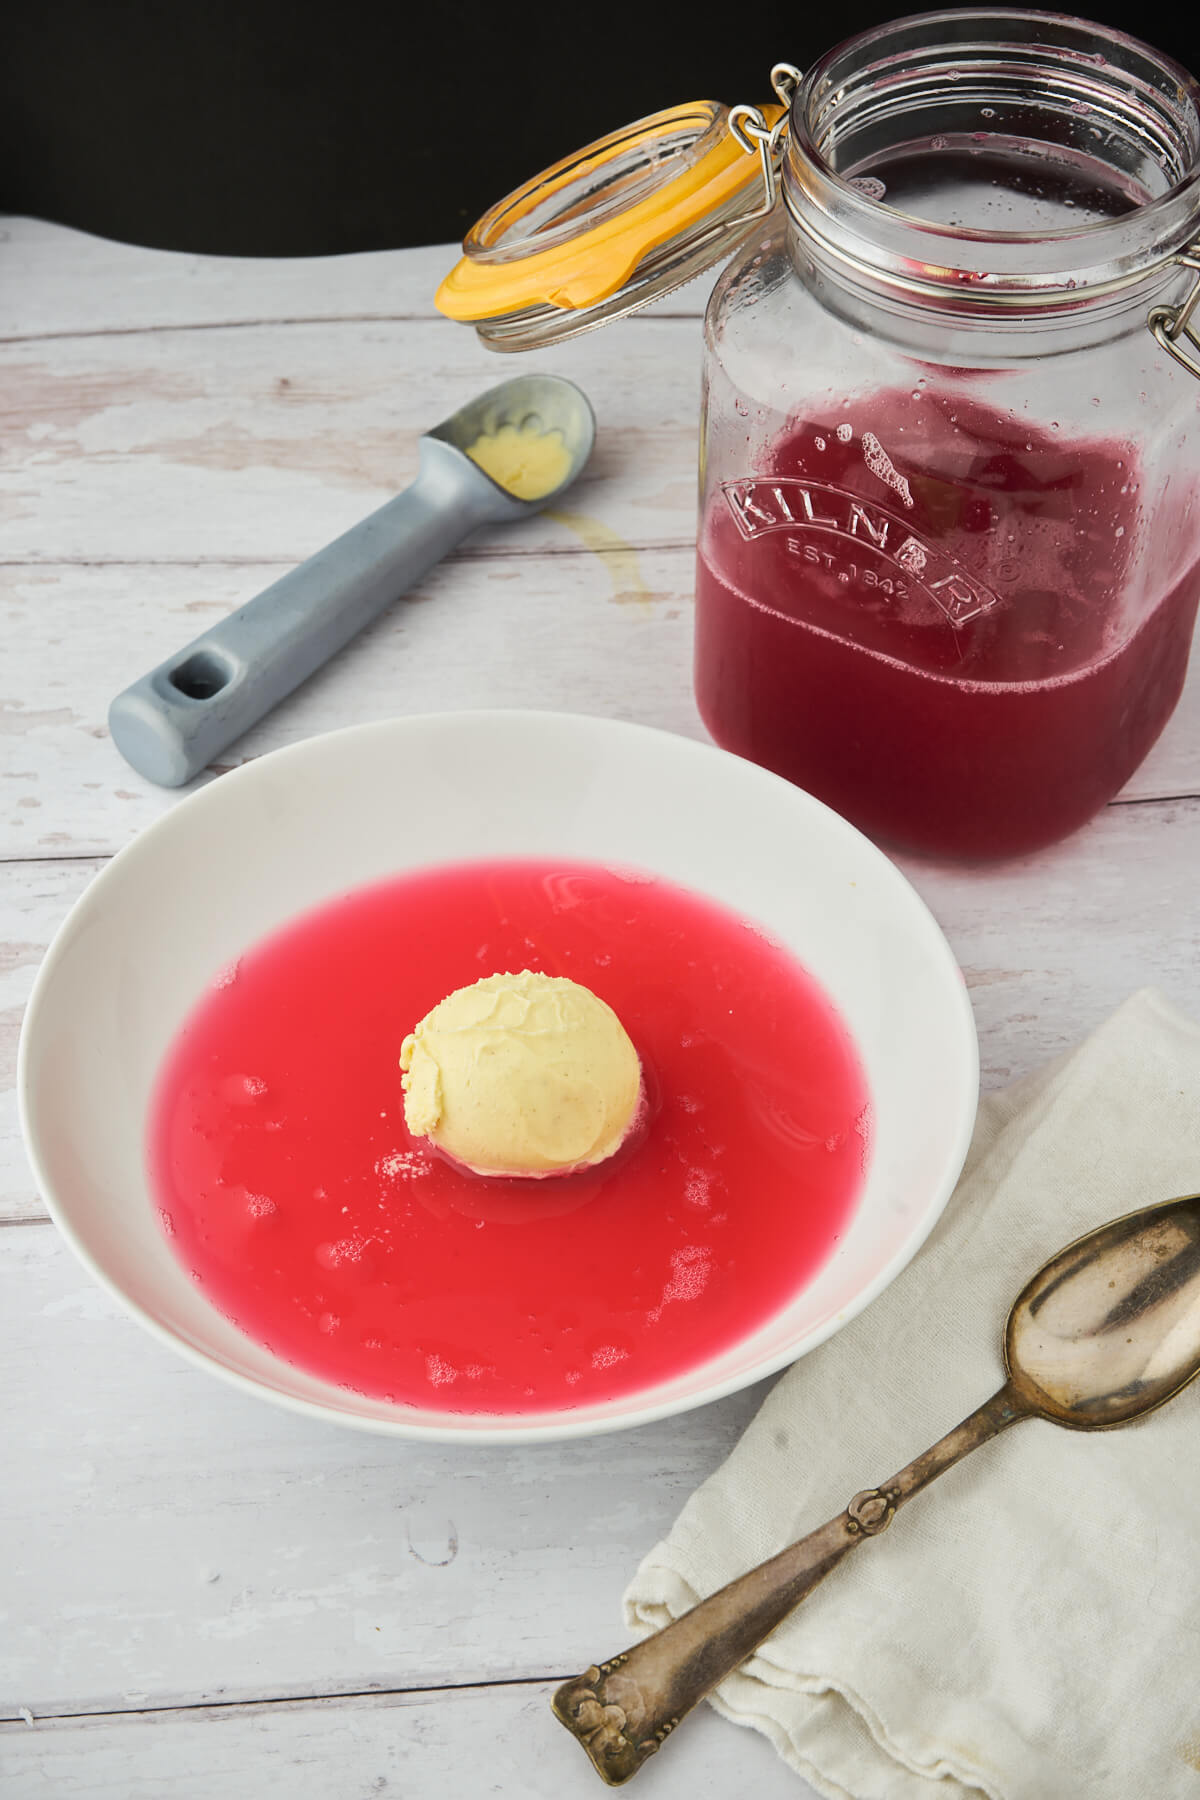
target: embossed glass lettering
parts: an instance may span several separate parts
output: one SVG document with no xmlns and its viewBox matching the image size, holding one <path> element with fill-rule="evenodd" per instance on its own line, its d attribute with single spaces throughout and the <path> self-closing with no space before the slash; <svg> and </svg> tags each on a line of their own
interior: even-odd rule
<svg viewBox="0 0 1200 1800">
<path fill-rule="evenodd" d="M 908 522 L 883 507 L 823 483 L 797 479 L 746 477 L 721 487 L 742 536 L 749 541 L 767 533 L 785 532 L 790 553 L 835 572 L 841 585 L 869 587 L 894 598 L 905 597 L 910 587 L 921 590 L 956 629 L 1001 603 L 1001 597 L 939 549 L 914 535 Z M 868 553 L 877 555 L 897 574 L 883 577 L 859 558 Z M 849 562 L 836 542 L 854 546 L 855 558 Z M 829 549 L 812 544 L 812 533 L 819 533 Z"/>
<path fill-rule="evenodd" d="M 723 489 L 728 503 L 744 535 L 750 537 L 757 535 L 759 530 L 775 528 L 782 522 L 761 506 L 757 496 L 764 485 L 752 480 L 745 484 L 725 483 Z"/>
<path fill-rule="evenodd" d="M 887 518 L 873 518 L 866 508 L 859 501 L 851 504 L 849 527 L 852 535 L 857 535 L 860 525 L 868 535 L 881 549 L 886 547 L 890 523 Z"/>
</svg>

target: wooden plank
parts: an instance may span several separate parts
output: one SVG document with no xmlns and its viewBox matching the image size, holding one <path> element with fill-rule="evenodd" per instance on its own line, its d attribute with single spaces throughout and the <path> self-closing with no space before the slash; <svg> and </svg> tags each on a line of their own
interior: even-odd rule
<svg viewBox="0 0 1200 1800">
<path fill-rule="evenodd" d="M 691 551 L 634 552 L 619 544 L 589 553 L 574 539 L 581 553 L 444 564 L 225 756 L 226 765 L 342 725 L 400 714 L 482 707 L 541 707 L 627 718 L 702 736 L 691 692 Z M 0 858 L 109 854 L 178 799 L 138 777 L 106 736 L 106 711 L 112 695 L 283 571 L 281 565 L 244 567 L 0 569 L 0 625 L 6 649 L 0 672 Z"/>
<path fill-rule="evenodd" d="M 704 739 L 691 688 L 693 558 L 690 549 L 655 551 L 602 542 L 600 551 L 446 563 L 225 755 L 224 766 L 346 724 L 416 712 L 488 707 L 541 707 L 635 720 Z M 113 694 L 284 571 L 284 564 L 229 566 L 0 568 L 0 626 L 6 649 L 0 672 L 0 858 L 109 855 L 180 798 L 141 779 L 107 739 L 106 712 Z M 1200 655 L 1196 655 L 1184 699 L 1158 745 L 1126 789 L 1127 798 L 1145 799 L 1200 794 Z"/>
<path fill-rule="evenodd" d="M 0 1495 L 5 1624 L 0 1636 L 0 1691 L 9 1714 L 124 1710 L 130 1707 L 456 1685 L 567 1674 L 624 1645 L 620 1596 L 638 1560 L 667 1527 L 692 1489 L 732 1447 L 764 1392 L 763 1387 L 652 1427 L 559 1445 L 476 1449 L 407 1443 L 314 1423 L 242 1394 L 153 1341 L 80 1267 L 49 1223 L 0 1229 L 0 1429 L 14 1453 Z"/>
<path fill-rule="evenodd" d="M 0 561 L 299 561 L 407 486 L 416 473 L 418 437 L 483 390 L 520 373 L 547 370 L 569 375 L 589 394 L 598 420 L 597 450 L 569 498 L 569 511 L 590 516 L 628 541 L 689 543 L 694 539 L 700 360 L 700 323 L 678 320 L 626 321 L 618 339 L 596 333 L 569 347 L 519 359 L 499 359 L 445 320 L 273 324 L 193 332 L 168 331 L 0 345 Z M 510 552 L 573 541 L 553 520 L 537 518 L 479 532 L 472 546 Z"/>
<path fill-rule="evenodd" d="M 0 341 L 172 329 L 203 329 L 231 324 L 326 319 L 440 319 L 432 300 L 438 285 L 462 252 L 457 244 L 319 257 L 287 258 L 237 258 L 158 250 L 110 241 L 46 221 L 9 215 L 0 219 Z M 648 315 L 702 316 L 712 279 L 697 280 L 648 311 Z M 469 327 L 447 325 L 463 343 L 474 337 Z M 492 355 L 491 366 L 502 370 L 507 364 Z"/>
<path fill-rule="evenodd" d="M 182 1800 L 258 1800 L 277 1790 L 294 1800 L 362 1800 L 379 1795 L 467 1800 L 486 1794 L 504 1800 L 592 1800 L 603 1790 L 583 1754 L 547 1709 L 553 1682 L 496 1689 L 433 1692 L 120 1715 L 0 1726 L 0 1759 L 10 1800 Z M 644 1800 L 731 1800 L 752 1792 L 758 1800 L 816 1800 L 812 1789 L 783 1764 L 759 1734 L 736 1728 L 702 1707 L 637 1779 Z"/>
<path fill-rule="evenodd" d="M 175 329 L 199 329 L 248 321 L 366 317 L 437 317 L 432 295 L 459 253 L 457 246 L 304 258 L 235 258 L 154 249 L 107 240 L 43 220 L 11 216 L 0 219 L 0 341 Z"/>
<path fill-rule="evenodd" d="M 952 869 L 902 857 L 899 864 L 943 925 L 970 989 L 980 1039 L 983 1086 L 1000 1086 L 1071 1047 L 1139 987 L 1156 986 L 1181 1010 L 1200 1020 L 1200 914 L 1195 899 L 1200 860 L 1200 801 L 1113 806 L 1069 840 L 1038 855 L 990 869 Z"/>
</svg>

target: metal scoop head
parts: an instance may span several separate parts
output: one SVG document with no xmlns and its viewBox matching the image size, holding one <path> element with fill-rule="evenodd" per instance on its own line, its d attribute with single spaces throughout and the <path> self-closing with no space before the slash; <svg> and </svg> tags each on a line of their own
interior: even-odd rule
<svg viewBox="0 0 1200 1800">
<path fill-rule="evenodd" d="M 595 440 L 595 418 L 590 404 L 583 392 L 567 379 L 551 375 L 533 374 L 515 377 L 471 400 L 426 435 L 469 456 L 480 441 L 498 440 L 507 430 L 523 437 L 560 441 L 564 452 L 559 479 L 536 498 L 522 499 L 492 475 L 487 476 L 506 498 L 514 500 L 526 511 L 536 511 L 553 500 L 574 482 L 589 458 Z"/>
</svg>

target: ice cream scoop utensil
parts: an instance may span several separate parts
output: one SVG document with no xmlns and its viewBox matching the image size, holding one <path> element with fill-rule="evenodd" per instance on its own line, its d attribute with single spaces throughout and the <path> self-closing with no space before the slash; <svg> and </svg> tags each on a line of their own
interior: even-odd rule
<svg viewBox="0 0 1200 1800">
<path fill-rule="evenodd" d="M 111 736 L 125 759 L 145 777 L 168 788 L 185 784 L 414 584 L 475 528 L 485 523 L 514 522 L 538 511 L 574 481 L 590 457 L 595 428 L 590 403 L 574 384 L 558 376 L 533 374 L 510 379 L 470 402 L 419 439 L 419 473 L 410 487 L 119 694 L 108 711 Z M 562 479 L 535 499 L 520 499 L 482 470 L 466 451 L 504 427 L 559 435 L 568 457 Z"/>
<path fill-rule="evenodd" d="M 1077 1430 L 1105 1429 L 1133 1421 L 1172 1398 L 1200 1372 L 1200 1194 L 1140 1210 L 1101 1227 L 1060 1251 L 1031 1278 L 1010 1310 L 1003 1341 L 1007 1380 L 996 1394 L 922 1455 L 881 1486 L 858 1493 L 842 1513 L 772 1559 L 738 1578 L 662 1630 L 560 1687 L 551 1702 L 558 1718 L 583 1744 L 604 1782 L 616 1786 L 633 1776 L 699 1699 L 743 1662 L 804 1597 L 857 1545 L 886 1528 L 901 1505 L 970 1452 L 1019 1420 L 1035 1416 Z"/>
</svg>

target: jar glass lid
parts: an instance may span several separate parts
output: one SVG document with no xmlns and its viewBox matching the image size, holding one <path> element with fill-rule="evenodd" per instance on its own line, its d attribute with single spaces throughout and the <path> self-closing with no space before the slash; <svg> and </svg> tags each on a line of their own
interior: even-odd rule
<svg viewBox="0 0 1200 1800">
<path fill-rule="evenodd" d="M 780 137 L 798 72 L 780 64 L 771 76 L 781 103 L 759 108 L 698 101 L 653 114 L 602 138 L 540 173 L 492 207 L 473 227 L 463 244 L 463 257 L 437 290 L 436 305 L 447 316 L 473 325 L 490 348 L 513 351 L 560 342 L 645 305 L 726 259 L 773 206 Z"/>
</svg>

